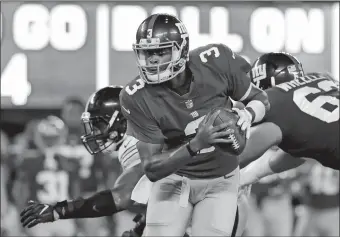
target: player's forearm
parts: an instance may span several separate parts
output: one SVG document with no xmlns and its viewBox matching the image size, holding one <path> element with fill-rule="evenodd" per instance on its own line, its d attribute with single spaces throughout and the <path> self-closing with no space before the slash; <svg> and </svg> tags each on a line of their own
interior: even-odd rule
<svg viewBox="0 0 340 237">
<path fill-rule="evenodd" d="M 270 160 L 272 154 L 270 152 L 266 152 L 263 156 L 256 160 L 252 162 L 247 166 L 240 171 L 241 181 L 241 185 L 247 185 L 252 184 L 258 181 L 262 178 L 269 175 L 274 174 L 274 172 L 271 168 L 269 164 Z"/>
<path fill-rule="evenodd" d="M 282 133 L 280 129 L 276 124 L 265 122 L 253 127 L 252 126 L 250 133 L 250 137 L 247 141 L 246 146 L 242 153 L 238 157 L 241 169 L 242 168 L 249 164 L 256 159 L 262 156 L 267 150 L 273 146 L 280 144 L 282 137 Z"/>
<path fill-rule="evenodd" d="M 112 189 L 99 192 L 88 198 L 83 198 L 81 197 L 75 200 L 67 200 L 57 203 L 55 206 L 61 220 L 62 219 L 85 218 L 90 218 L 106 216 L 110 216 L 118 212 L 128 209 L 133 203 L 131 199 L 131 194 L 133 189 L 138 181 L 142 177 L 143 173 L 140 165 L 137 165 L 122 173 L 118 178 Z"/>
<path fill-rule="evenodd" d="M 114 186 L 111 190 L 107 190 L 97 193 L 92 196 L 88 198 L 80 198 L 73 200 L 60 202 L 56 204 L 56 209 L 59 214 L 60 219 L 83 218 L 92 218 L 96 217 L 109 216 L 121 211 L 128 209 L 133 203 L 131 199 L 131 194 L 135 186 L 139 180 L 143 175 L 143 171 L 140 164 L 125 170 L 117 179 Z"/>
<path fill-rule="evenodd" d="M 96 217 L 109 216 L 117 212 L 117 208 L 112 194 L 111 190 L 104 190 L 106 191 L 99 192 L 88 198 L 83 198 L 81 197 L 74 200 L 66 200 L 58 203 L 54 205 L 55 210 L 60 218 L 57 219 L 67 219 L 88 218 L 92 218 Z"/>
<path fill-rule="evenodd" d="M 278 149 L 275 154 L 275 155 L 271 157 L 269 161 L 269 165 L 272 171 L 276 173 L 280 173 L 291 169 L 296 168 L 305 163 L 305 160 L 298 158 L 294 157 L 280 149 Z"/>
<path fill-rule="evenodd" d="M 258 123 L 259 122 L 263 119 L 266 113 L 270 108 L 270 104 L 268 98 L 267 92 L 257 89 L 260 90 L 246 101 L 244 101 L 245 106 L 246 105 L 245 109 L 252 115 L 252 122 Z"/>
<path fill-rule="evenodd" d="M 151 159 L 144 161 L 144 170 L 146 175 L 150 181 L 155 182 L 172 174 L 185 165 L 189 163 L 193 159 L 188 150 L 186 144 L 177 148 L 158 154 L 154 155 Z"/>
<path fill-rule="evenodd" d="M 250 184 L 256 182 L 262 178 L 275 173 L 280 173 L 297 167 L 303 164 L 305 160 L 298 158 L 293 157 L 280 149 L 269 149 L 265 154 L 258 159 L 254 161 L 247 166 L 241 170 L 242 179 L 245 184 Z"/>
</svg>

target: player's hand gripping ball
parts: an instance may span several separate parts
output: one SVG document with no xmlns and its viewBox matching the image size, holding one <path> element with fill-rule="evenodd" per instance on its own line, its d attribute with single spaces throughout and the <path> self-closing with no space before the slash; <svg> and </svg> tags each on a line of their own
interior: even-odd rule
<svg viewBox="0 0 340 237">
<path fill-rule="evenodd" d="M 241 129 L 237 124 L 239 117 L 236 112 L 230 109 L 226 108 L 217 108 L 212 110 L 209 114 L 217 109 L 221 111 L 219 113 L 217 116 L 212 126 L 216 126 L 223 123 L 229 123 L 229 125 L 226 129 L 230 129 L 234 131 L 233 133 L 229 134 L 227 138 L 231 140 L 231 143 L 218 143 L 214 145 L 216 148 L 221 149 L 221 150 L 230 154 L 237 155 L 241 154 L 245 147 L 246 143 L 246 132 L 241 130 Z"/>
</svg>

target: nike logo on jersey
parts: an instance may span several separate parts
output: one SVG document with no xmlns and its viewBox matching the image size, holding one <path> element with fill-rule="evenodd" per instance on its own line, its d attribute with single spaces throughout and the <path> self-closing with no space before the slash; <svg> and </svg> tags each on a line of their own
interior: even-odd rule
<svg viewBox="0 0 340 237">
<path fill-rule="evenodd" d="M 120 106 L 129 114 L 130 114 L 130 110 L 126 109 L 124 106 Z"/>
<path fill-rule="evenodd" d="M 93 209 L 94 211 L 99 212 L 100 212 L 97 208 L 95 204 L 93 207 Z"/>
<path fill-rule="evenodd" d="M 129 145 L 132 140 L 130 138 L 129 140 L 125 140 L 128 141 L 124 144 L 124 148 L 125 148 Z"/>
</svg>

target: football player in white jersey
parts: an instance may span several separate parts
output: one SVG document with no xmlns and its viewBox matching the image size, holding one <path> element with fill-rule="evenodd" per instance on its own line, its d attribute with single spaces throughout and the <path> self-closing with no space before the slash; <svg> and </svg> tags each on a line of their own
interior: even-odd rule
<svg viewBox="0 0 340 237">
<path fill-rule="evenodd" d="M 38 203 L 31 201 L 28 205 L 21 213 L 21 223 L 29 228 L 41 223 L 52 222 L 59 219 L 90 218 L 105 216 L 109 216 L 129 208 L 135 203 L 146 204 L 152 187 L 152 182 L 147 179 L 144 173 L 136 145 L 138 140 L 125 134 L 127 128 L 126 119 L 122 116 L 119 100 L 119 94 L 122 88 L 118 86 L 110 86 L 101 89 L 91 95 L 89 99 L 81 119 L 84 126 L 85 134 L 81 137 L 84 145 L 91 154 L 96 154 L 100 152 L 109 153 L 116 153 L 112 156 L 118 156 L 123 171 L 116 181 L 115 185 L 112 189 L 99 192 L 88 198 L 81 197 L 73 200 L 66 200 L 53 204 Z M 246 189 L 240 191 L 239 196 L 238 211 L 234 229 L 233 235 L 240 236 L 245 228 L 247 213 L 247 196 L 250 190 Z M 145 219 L 143 215 L 139 215 L 139 218 L 135 218 L 136 226 L 125 234 L 132 236 L 141 236 L 145 226 Z"/>
</svg>

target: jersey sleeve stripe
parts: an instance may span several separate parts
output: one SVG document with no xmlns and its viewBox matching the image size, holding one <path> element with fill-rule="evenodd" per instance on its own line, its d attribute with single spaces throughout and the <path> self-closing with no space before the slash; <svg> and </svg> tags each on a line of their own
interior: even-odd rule
<svg viewBox="0 0 340 237">
<path fill-rule="evenodd" d="M 127 160 L 133 156 L 134 154 L 138 153 L 138 150 L 136 149 L 132 150 L 131 152 L 125 153 L 122 155 L 122 160 Z"/>
<path fill-rule="evenodd" d="M 141 162 L 138 151 L 137 150 L 134 152 L 129 154 L 128 156 L 122 157 L 124 161 L 122 164 L 123 169 L 131 168 L 132 167 L 137 164 Z"/>
<path fill-rule="evenodd" d="M 239 101 L 241 101 L 241 102 L 245 100 L 249 95 L 253 86 L 253 85 L 251 82 L 246 92 L 241 98 Z"/>
<path fill-rule="evenodd" d="M 124 157 L 130 153 L 136 150 L 137 152 L 137 150 L 136 146 L 132 146 L 128 148 L 123 152 L 124 153 L 120 156 Z"/>
</svg>

